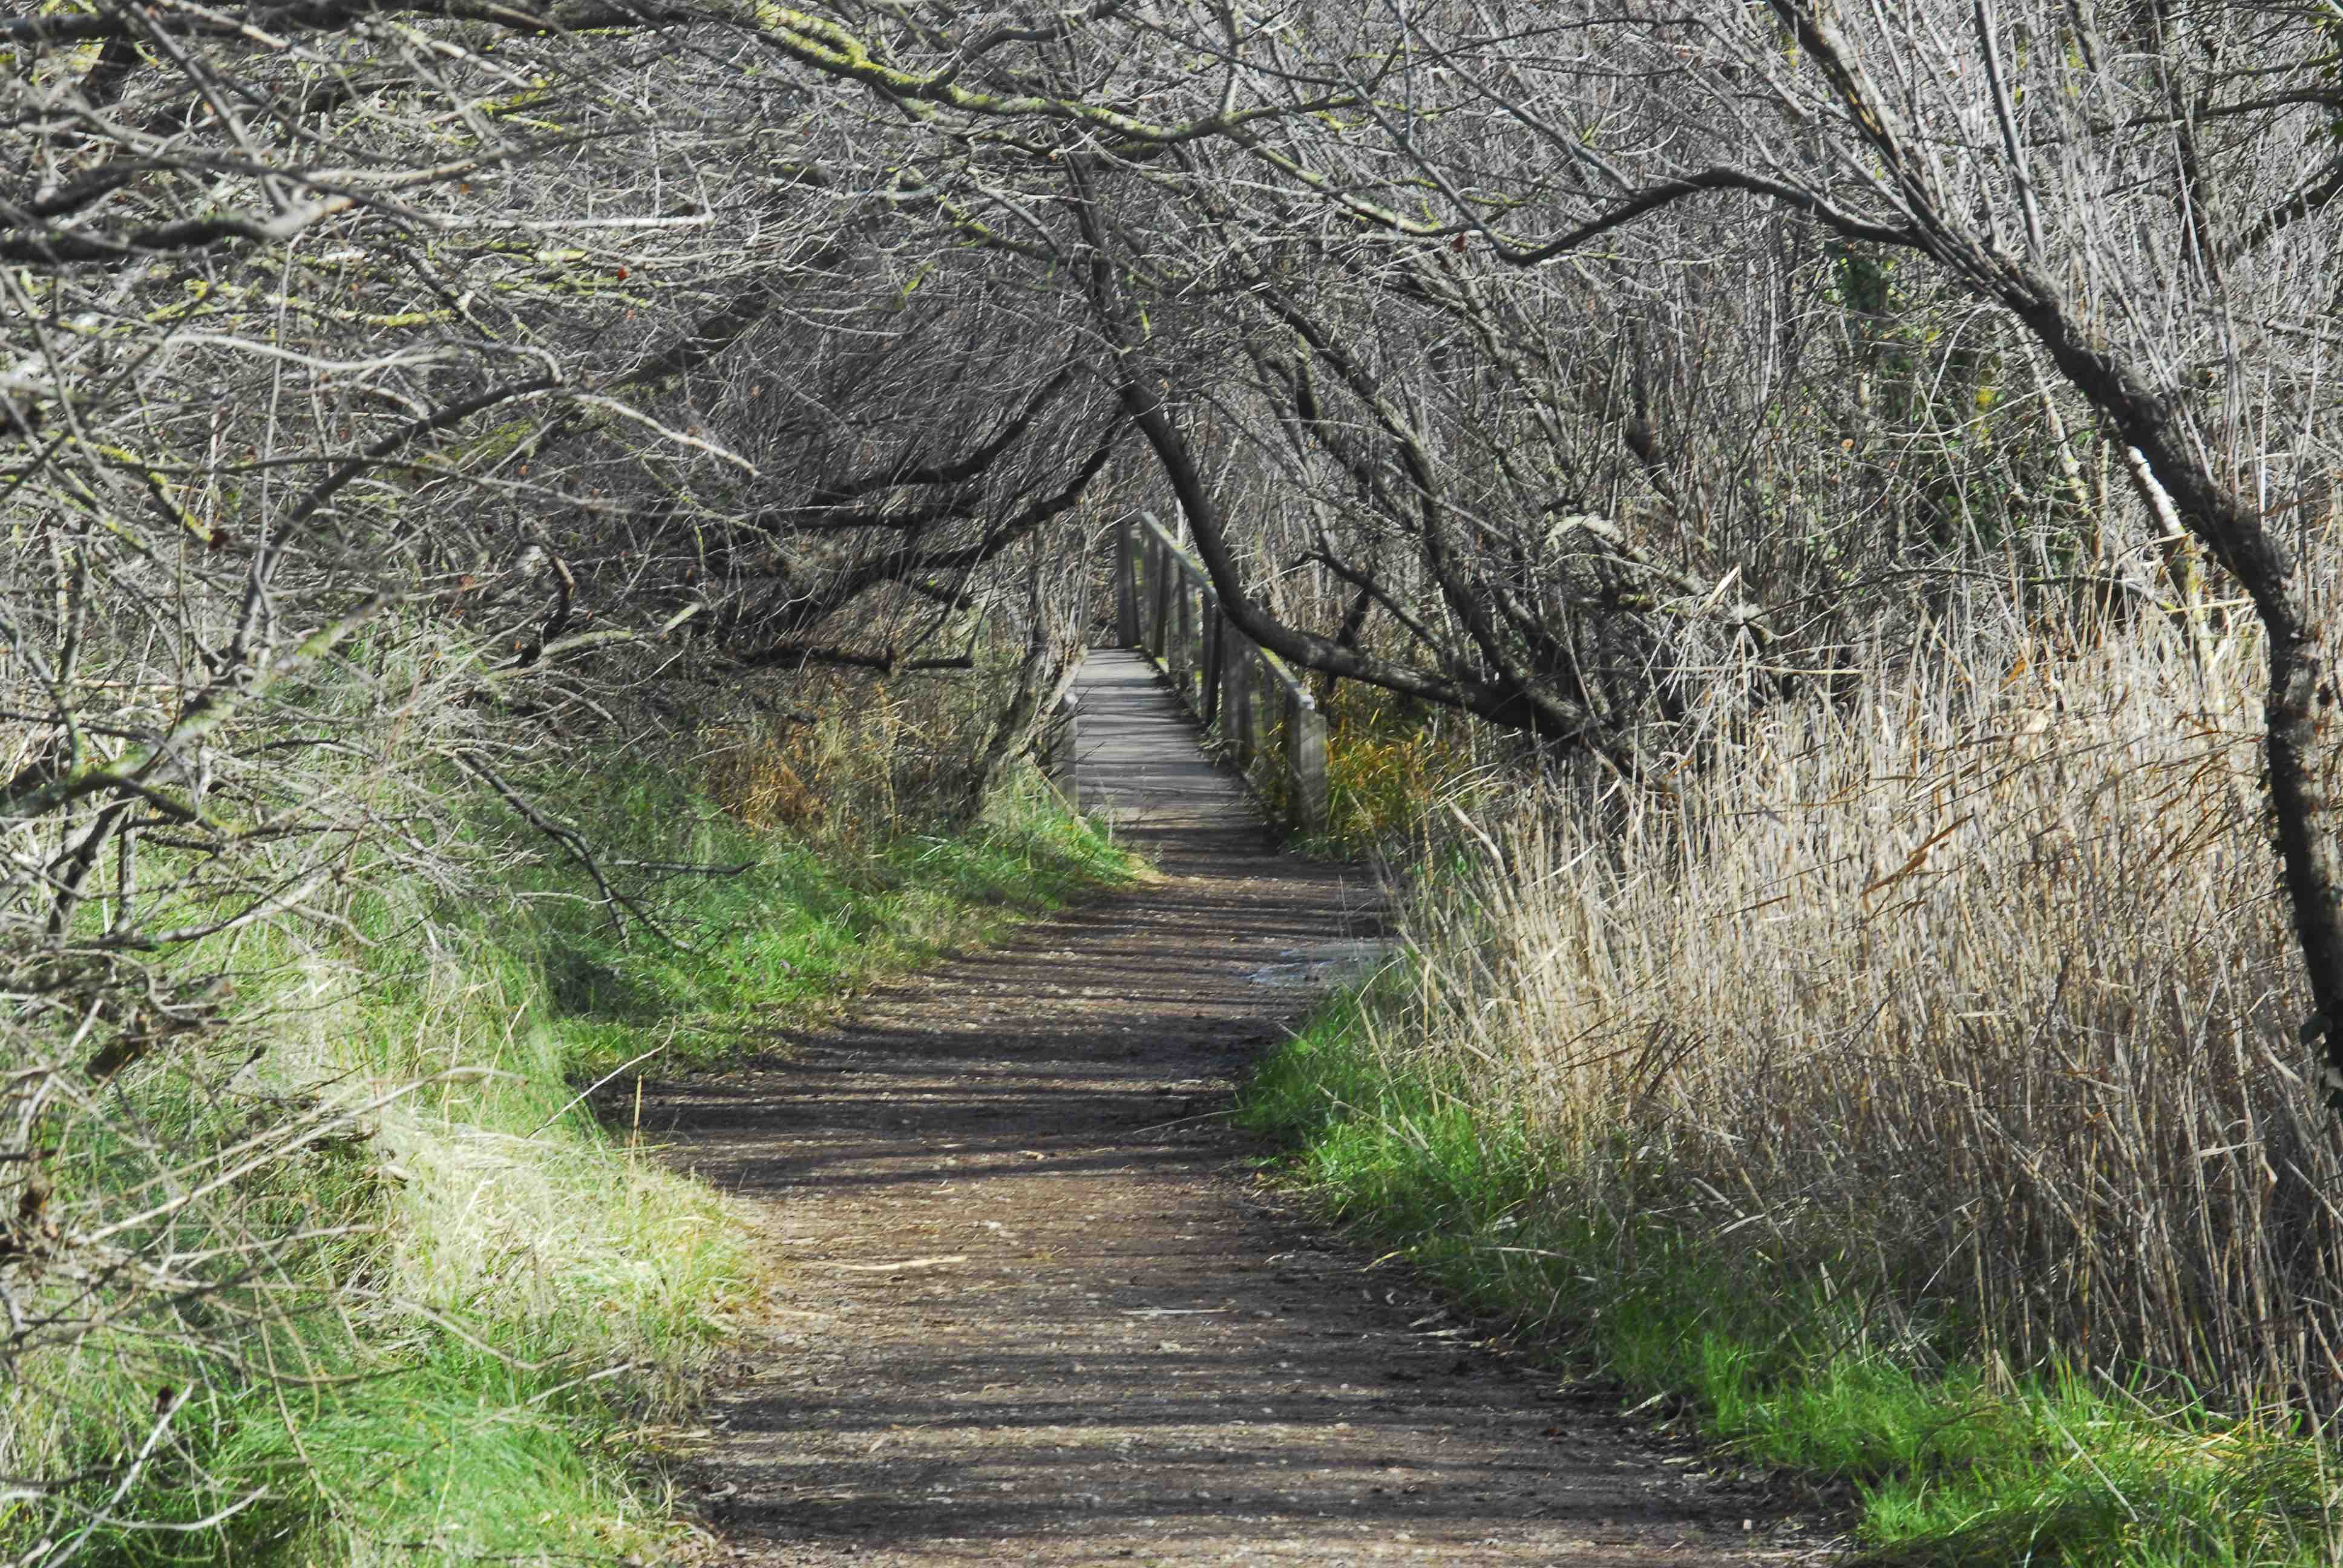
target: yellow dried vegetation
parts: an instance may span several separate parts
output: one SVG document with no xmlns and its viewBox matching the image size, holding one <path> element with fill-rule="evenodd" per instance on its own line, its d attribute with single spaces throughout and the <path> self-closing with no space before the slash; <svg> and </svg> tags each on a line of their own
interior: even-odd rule
<svg viewBox="0 0 2343 1568">
<path fill-rule="evenodd" d="M 1364 849 L 1384 846 L 1416 833 L 1430 813 L 1443 804 L 1475 799 L 1485 759 L 1475 753 L 1476 738 L 1463 720 L 1387 692 L 1354 683 L 1342 683 L 1328 705 L 1328 832 L 1339 844 Z"/>
<path fill-rule="evenodd" d="M 956 734 L 968 717 L 951 692 L 937 682 L 894 682 L 847 673 L 825 673 L 800 682 L 789 707 L 756 725 L 739 725 L 712 731 L 703 754 L 705 790 L 733 819 L 754 829 L 823 839 L 888 839 L 917 824 L 955 756 Z"/>
<path fill-rule="evenodd" d="M 2198 652 L 2152 627 L 2080 652 L 1946 631 L 1872 656 L 1859 700 L 1812 701 L 1718 745 L 1717 764 L 1678 775 L 1674 792 L 1615 797 L 1605 808 L 1527 799 L 1491 822 L 1466 877 L 1427 896 L 1414 920 L 1423 981 L 1404 1023 L 1381 1043 L 1457 1090 L 1474 1115 L 1526 1123 L 1563 1156 L 1554 1201 L 1626 1219 L 1661 1215 L 1766 1260 L 1861 1293 L 1873 1328 L 1936 1343 L 1948 1324 L 2008 1362 L 2168 1375 L 2233 1404 L 2343 1393 L 2343 1129 L 2318 1104 L 2297 1026 L 2308 1011 L 2258 793 L 2253 638 L 2207 639 Z"/>
</svg>

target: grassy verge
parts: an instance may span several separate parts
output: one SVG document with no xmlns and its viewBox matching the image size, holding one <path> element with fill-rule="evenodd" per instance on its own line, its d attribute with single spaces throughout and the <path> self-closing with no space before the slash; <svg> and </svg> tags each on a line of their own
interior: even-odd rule
<svg viewBox="0 0 2343 1568">
<path fill-rule="evenodd" d="M 656 1459 L 664 1432 L 690 1408 L 729 1319 L 760 1284 L 744 1229 L 726 1203 L 594 1115 L 579 1090 L 629 1060 L 648 1072 L 715 1061 L 837 1008 L 859 987 L 1132 873 L 1128 861 L 1029 783 L 972 829 L 850 844 L 750 829 L 663 774 L 581 779 L 570 816 L 636 911 L 614 928 L 584 867 L 552 853 L 525 823 L 486 816 L 468 829 L 479 877 L 463 888 L 367 877 L 330 921 L 254 927 L 202 958 L 235 976 L 235 1015 L 210 1043 L 152 1052 L 51 1111 L 55 1205 L 85 1234 L 123 1238 L 124 1274 L 93 1283 L 51 1275 L 29 1308 L 70 1329 L 14 1356 L 0 1404 L 0 1473 L 69 1475 L 63 1487 L 0 1497 L 0 1561 L 287 1564 L 650 1561 L 682 1541 Z"/>
<path fill-rule="evenodd" d="M 578 869 L 550 865 L 532 873 L 526 891 L 542 911 L 528 941 L 546 975 L 548 999 L 573 1075 L 606 1071 L 648 1049 L 660 1048 L 664 1064 L 709 1064 L 770 1040 L 776 1023 L 802 1024 L 833 1013 L 872 980 L 917 970 L 950 950 L 993 940 L 1016 922 L 1061 908 L 1089 890 L 1131 879 L 1136 865 L 1085 823 L 1069 816 L 1036 778 L 1022 777 L 972 829 L 952 833 L 915 832 L 869 842 L 798 839 L 747 828 L 707 803 L 677 797 L 660 779 L 598 782 L 604 799 L 619 807 L 602 829 L 610 855 L 728 869 L 720 874 L 656 873 L 641 901 L 654 927 L 623 934 L 580 895 Z"/>
<path fill-rule="evenodd" d="M 1574 1155 L 1483 1094 L 1456 1060 L 1411 1048 L 1414 979 L 1396 974 L 1323 1007 L 1303 1034 L 1264 1065 L 1243 1096 L 1239 1115 L 1251 1129 L 1288 1144 L 1283 1169 L 1326 1211 L 1399 1249 L 1480 1312 L 1523 1325 L 1564 1362 L 1620 1380 L 1635 1403 L 1662 1396 L 1745 1459 L 1845 1483 L 1868 1563 L 1885 1564 L 2278 1565 L 2334 1563 L 2334 1483 L 2324 1445 L 2294 1422 L 2227 1420 L 2167 1394 L 2149 1402 L 2107 1382 L 2046 1371 L 2025 1376 L 1963 1354 L 1972 1336 L 1901 1307 L 1848 1267 L 1755 1225 L 1685 1224 L 1660 1207 L 1644 1218 L 1628 1194 L 1665 1185 L 1629 1148 Z M 1575 1201 L 1594 1189 L 1609 1189 L 1610 1202 Z"/>
</svg>

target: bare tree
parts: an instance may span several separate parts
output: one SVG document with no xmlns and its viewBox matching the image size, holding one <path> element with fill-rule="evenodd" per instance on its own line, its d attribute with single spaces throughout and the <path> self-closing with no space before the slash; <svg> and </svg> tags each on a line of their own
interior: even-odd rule
<svg viewBox="0 0 2343 1568">
<path fill-rule="evenodd" d="M 1072 656 L 1101 517 L 1168 489 L 1241 628 L 1309 669 L 1462 709 L 1657 789 L 1713 736 L 1912 623 L 1964 575 L 2162 609 L 2201 632 L 2200 552 L 2250 598 L 2268 659 L 2268 794 L 2317 1017 L 2343 1064 L 2343 881 L 2326 712 L 2335 703 L 2332 610 L 2303 553 L 2333 508 L 2328 306 L 2342 109 L 2327 21 L 2309 8 L 1911 0 L 1858 14 L 1805 1 L 1667 12 L 1628 0 L 1304 3 L 1267 16 L 1199 0 L 1041 7 L 372 0 L 109 1 L 0 21 L 14 171 L 0 180 L 0 974 L 12 1006 L 0 1184 L 8 1358 L 242 1282 L 283 1261 L 263 1240 L 200 1277 L 108 1261 L 128 1209 L 42 1174 L 99 1092 L 241 1027 L 240 932 L 329 927 L 348 888 L 390 875 L 460 882 L 453 792 L 485 788 L 577 856 L 594 849 L 529 795 L 530 760 L 782 709 L 801 672 L 1012 667 L 966 763 L 978 791 L 1030 735 Z M 284 1160 L 337 1125 L 315 1107 L 276 1123 Z"/>
<path fill-rule="evenodd" d="M 933 250 L 932 198 L 889 172 L 860 84 L 830 90 L 722 8 L 166 4 L 0 22 L 15 171 L 0 184 L 0 978 L 10 1001 L 0 1151 L 0 1358 L 18 1391 L 65 1374 L 75 1345 L 105 1343 L 171 1364 L 265 1379 L 279 1285 L 333 1240 L 281 1224 L 284 1184 L 365 1121 L 366 1096 L 246 1079 L 235 1050 L 265 1050 L 279 976 L 241 956 L 284 940 L 336 940 L 356 892 L 396 879 L 449 890 L 474 885 L 462 790 L 485 789 L 594 870 L 618 919 L 634 918 L 590 840 L 532 794 L 531 773 L 567 751 L 633 749 L 769 699 L 760 690 L 809 663 L 961 665 L 992 592 L 983 572 L 1061 528 L 1111 451 L 1121 417 L 1075 374 L 1041 305 Z M 30 1562 L 64 1562 L 107 1530 L 147 1466 L 190 1464 L 172 1400 L 120 1412 L 120 1462 L 87 1473 L 0 1442 L 0 1466 Z M 191 1135 L 163 1112 L 182 1101 L 223 1108 Z"/>
<path fill-rule="evenodd" d="M 1497 29 L 1430 45 L 1499 119 L 1544 145 L 1563 178 L 1523 206 L 1462 200 L 1455 208 L 1509 265 L 1537 266 L 1573 257 L 1678 206 L 1740 197 L 1802 213 L 1842 241 L 1909 253 L 2017 326 L 2134 462 L 2145 489 L 2251 598 L 2267 657 L 2266 770 L 2286 886 L 2317 1010 L 2304 1035 L 2329 1037 L 2329 1096 L 2343 1098 L 2343 904 L 2335 789 L 2321 736 L 2336 671 L 2330 614 L 2300 567 L 2302 535 L 2329 507 L 2333 450 L 2320 417 L 2328 367 L 2319 303 L 2302 286 L 2331 262 L 2338 180 L 2327 136 L 2339 102 L 2318 19 L 2308 9 L 1903 5 L 1858 15 L 1781 0 L 1769 12 L 1683 15 L 1599 7 L 1579 15 L 1598 57 L 1532 56 Z M 1634 113 L 1604 127 L 1587 113 L 1590 76 L 1608 94 L 1623 71 L 1644 85 Z M 1554 227 L 1537 235 L 1519 221 L 1541 207 Z"/>
</svg>

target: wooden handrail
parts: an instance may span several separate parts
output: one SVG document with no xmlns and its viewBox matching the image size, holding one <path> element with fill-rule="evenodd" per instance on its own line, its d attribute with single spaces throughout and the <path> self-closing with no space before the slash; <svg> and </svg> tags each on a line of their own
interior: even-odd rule
<svg viewBox="0 0 2343 1568">
<path fill-rule="evenodd" d="M 1275 815 L 1295 832 L 1318 832 L 1327 824 L 1327 723 L 1310 691 L 1285 661 L 1248 640 L 1224 615 L 1207 572 L 1151 513 L 1118 527 L 1115 577 L 1118 639 L 1151 658 L 1199 720 L 1218 734 L 1230 757 Z"/>
</svg>

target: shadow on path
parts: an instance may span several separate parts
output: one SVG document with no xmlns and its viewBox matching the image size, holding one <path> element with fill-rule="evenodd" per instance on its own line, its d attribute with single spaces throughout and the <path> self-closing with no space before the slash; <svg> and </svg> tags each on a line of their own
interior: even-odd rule
<svg viewBox="0 0 2343 1568">
<path fill-rule="evenodd" d="M 1335 944 L 1381 930 L 1374 890 L 1354 871 L 1278 856 L 1236 785 L 1204 761 L 1168 695 L 1130 655 L 1093 655 L 1086 675 L 1082 789 L 1168 879 L 1027 929 L 1009 944 L 870 998 L 857 1019 L 736 1073 L 667 1086 L 646 1106 L 645 1129 L 670 1140 L 673 1159 L 752 1201 L 786 1273 L 767 1321 L 743 1332 L 737 1374 L 709 1415 L 715 1436 L 691 1467 L 727 1556 L 778 1563 L 1620 1563 L 1781 1561 L 1755 1548 L 1732 1493 L 1637 1437 L 1594 1395 L 1564 1392 L 1516 1366 L 1406 1277 L 1312 1228 L 1248 1182 L 1241 1142 L 1220 1118 L 1232 1078 L 1283 1035 L 1312 999 L 1290 980 Z"/>
</svg>

